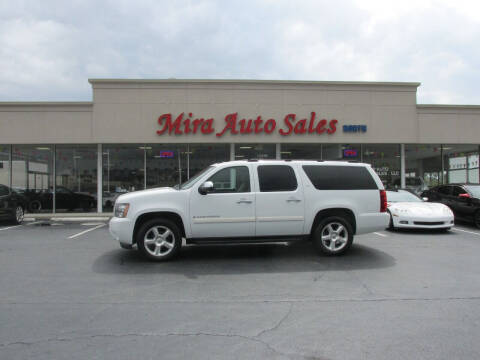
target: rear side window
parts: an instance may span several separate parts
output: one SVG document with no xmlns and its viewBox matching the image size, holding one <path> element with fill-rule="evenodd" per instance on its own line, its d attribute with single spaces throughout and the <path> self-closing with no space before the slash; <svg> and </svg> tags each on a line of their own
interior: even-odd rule
<svg viewBox="0 0 480 360">
<path fill-rule="evenodd" d="M 258 173 L 260 189 L 261 192 L 271 192 L 292 191 L 296 190 L 297 186 L 297 180 L 293 168 L 289 166 L 283 165 L 260 165 L 257 169 Z"/>
<path fill-rule="evenodd" d="M 450 194 L 451 187 L 449 186 L 441 186 L 439 187 L 438 187 L 437 191 L 441 194 L 447 195 L 451 195 Z"/>
<path fill-rule="evenodd" d="M 355 166 L 304 165 L 303 168 L 306 174 L 317 190 L 355 190 L 378 189 L 377 185 L 367 169 L 365 167 Z"/>
</svg>

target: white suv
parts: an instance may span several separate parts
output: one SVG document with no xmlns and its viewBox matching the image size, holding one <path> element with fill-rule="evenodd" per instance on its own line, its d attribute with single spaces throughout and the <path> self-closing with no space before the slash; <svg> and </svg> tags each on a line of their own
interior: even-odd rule
<svg viewBox="0 0 480 360">
<path fill-rule="evenodd" d="M 344 253 L 352 244 L 354 234 L 362 234 L 385 229 L 389 223 L 386 195 L 381 181 L 369 164 L 329 161 L 251 160 L 227 162 L 211 165 L 177 188 L 159 188 L 134 192 L 119 196 L 116 200 L 113 217 L 110 221 L 110 232 L 123 248 L 131 248 L 135 244 L 142 253 L 150 259 L 160 261 L 170 259 L 180 252 L 183 237 L 187 244 L 237 243 L 251 243 L 289 241 L 311 239 L 318 250 L 326 254 L 337 255 Z"/>
</svg>

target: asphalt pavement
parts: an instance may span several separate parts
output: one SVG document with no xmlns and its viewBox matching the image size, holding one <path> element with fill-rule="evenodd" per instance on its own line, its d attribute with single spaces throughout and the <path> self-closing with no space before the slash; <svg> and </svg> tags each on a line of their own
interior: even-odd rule
<svg viewBox="0 0 480 360">
<path fill-rule="evenodd" d="M 106 222 L 71 223 L 56 222 L 46 226 L 42 222 L 19 226 L 0 223 L 0 359 L 318 359 L 480 359 L 480 230 L 466 224 L 458 224 L 448 233 L 410 231 L 394 232 L 385 231 L 356 237 L 352 250 L 343 257 L 318 256 L 309 243 L 296 244 L 186 247 L 176 261 L 165 263 L 147 262 L 135 251 L 122 250 L 110 236 Z"/>
</svg>

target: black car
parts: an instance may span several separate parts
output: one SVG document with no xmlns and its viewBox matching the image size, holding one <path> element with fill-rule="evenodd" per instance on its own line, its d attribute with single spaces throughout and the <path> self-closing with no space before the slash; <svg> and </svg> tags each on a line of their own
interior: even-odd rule
<svg viewBox="0 0 480 360">
<path fill-rule="evenodd" d="M 57 186 L 55 195 L 56 201 L 56 209 L 67 209 L 68 211 L 72 211 L 76 209 L 81 209 L 85 211 L 90 211 L 96 208 L 96 199 L 92 196 L 85 194 L 74 192 L 63 186 Z M 53 201 L 53 189 L 51 188 L 47 190 L 44 190 L 29 197 L 29 209 L 33 212 L 37 212 L 41 210 L 52 209 Z"/>
<path fill-rule="evenodd" d="M 440 202 L 450 207 L 454 213 L 456 219 L 472 222 L 480 229 L 480 185 L 476 184 L 449 184 L 447 185 L 440 185 L 423 192 L 421 196 L 423 197 L 427 197 L 429 202 Z"/>
<path fill-rule="evenodd" d="M 22 195 L 18 193 L 14 190 L 4 185 L 0 185 L 0 220 L 10 220 L 18 224 L 22 222 L 24 218 L 24 213 L 26 206 L 28 202 L 26 198 Z"/>
</svg>

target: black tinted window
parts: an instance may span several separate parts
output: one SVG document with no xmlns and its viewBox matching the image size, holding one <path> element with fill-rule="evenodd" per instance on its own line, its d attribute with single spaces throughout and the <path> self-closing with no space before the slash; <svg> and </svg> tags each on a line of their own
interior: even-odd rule
<svg viewBox="0 0 480 360">
<path fill-rule="evenodd" d="M 317 190 L 346 190 L 369 189 L 378 189 L 378 188 L 373 178 L 365 167 L 355 166 L 342 166 L 320 165 L 305 165 L 303 168 L 306 174 Z"/>
<path fill-rule="evenodd" d="M 463 194 L 467 193 L 462 187 L 458 186 L 454 186 L 453 189 L 453 196 L 460 196 L 458 195 Z"/>
<path fill-rule="evenodd" d="M 257 168 L 259 178 L 260 192 L 294 191 L 297 187 L 297 182 L 295 174 L 293 168 L 289 166 L 283 165 L 262 165 Z"/>
<path fill-rule="evenodd" d="M 246 166 L 239 166 L 237 167 L 231 167 L 220 170 L 208 179 L 209 181 L 213 182 L 214 186 L 213 193 L 235 193 L 250 192 L 250 184 L 249 171 Z"/>
<path fill-rule="evenodd" d="M 450 189 L 452 189 L 448 186 L 439 186 L 441 187 L 437 188 L 437 192 L 441 194 L 448 195 L 450 195 Z"/>
<path fill-rule="evenodd" d="M 0 185 L 0 196 L 2 196 L 9 195 L 9 191 L 8 187 L 4 186 L 5 185 Z"/>
</svg>

